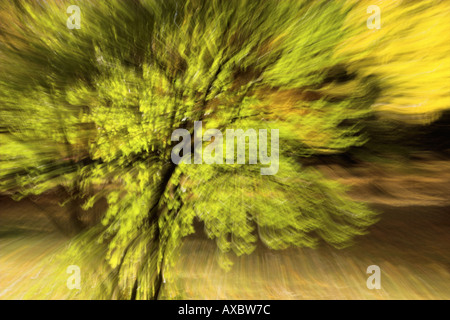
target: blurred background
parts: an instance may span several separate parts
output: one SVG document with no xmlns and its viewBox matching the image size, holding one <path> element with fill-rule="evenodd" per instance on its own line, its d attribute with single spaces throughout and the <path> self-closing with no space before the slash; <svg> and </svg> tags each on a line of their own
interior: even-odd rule
<svg viewBox="0 0 450 320">
<path fill-rule="evenodd" d="M 0 299 L 450 299 L 450 27 L 450 3 L 442 1 L 207 1 L 21 1 L 0 5 Z M 260 177 L 258 165 L 173 165 L 170 160 L 172 130 L 182 127 L 192 133 L 194 120 L 204 122 L 204 128 L 280 129 L 280 174 Z M 381 268 L 381 289 L 368 290 L 366 269 L 372 264 Z M 81 267 L 81 289 L 68 289 L 68 265 Z M 369 28 L 369 5 L 380 8 L 380 28 Z M 77 11 L 66 11 L 71 4 L 80 7 L 79 28 L 69 28 Z"/>
</svg>

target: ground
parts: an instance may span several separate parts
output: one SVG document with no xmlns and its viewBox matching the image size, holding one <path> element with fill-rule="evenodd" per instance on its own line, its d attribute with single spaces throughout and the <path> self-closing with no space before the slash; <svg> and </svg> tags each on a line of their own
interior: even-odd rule
<svg viewBox="0 0 450 320">
<path fill-rule="evenodd" d="M 433 157 L 417 159 L 407 164 L 403 170 L 398 170 L 398 165 L 367 164 L 348 167 L 326 164 L 319 165 L 319 169 L 326 175 L 353 187 L 352 196 L 356 199 L 368 201 L 374 209 L 380 212 L 380 221 L 371 227 L 368 234 L 357 239 L 354 246 L 339 251 L 324 244 L 317 249 L 290 249 L 282 251 L 269 250 L 262 245 L 251 255 L 234 259 L 235 264 L 230 272 L 224 272 L 217 263 L 215 243 L 205 237 L 200 224 L 196 234 L 185 239 L 179 261 L 176 266 L 176 277 L 165 283 L 160 298 L 167 299 L 395 299 L 450 299 L 450 204 L 449 184 L 450 164 L 446 161 Z M 38 279 L 45 279 L 48 286 L 52 286 L 52 266 L 42 267 L 41 261 L 53 257 L 69 240 L 61 234 L 48 217 L 48 212 L 64 212 L 53 202 L 43 206 L 47 214 L 27 199 L 17 202 L 1 196 L 0 201 L 0 299 L 20 299 Z M 378 265 L 381 269 L 381 290 L 369 290 L 366 286 L 367 275 L 366 270 L 369 265 Z M 64 289 L 59 288 L 55 293 L 41 298 L 65 299 Z"/>
</svg>

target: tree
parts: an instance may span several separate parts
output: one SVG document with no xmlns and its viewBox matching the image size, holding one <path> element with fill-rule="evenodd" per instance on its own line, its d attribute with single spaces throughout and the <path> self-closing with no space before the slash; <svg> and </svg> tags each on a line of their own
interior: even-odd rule
<svg viewBox="0 0 450 320">
<path fill-rule="evenodd" d="M 102 257 L 108 264 L 107 282 L 98 296 L 138 299 L 157 298 L 164 278 L 168 278 L 182 238 L 193 232 L 194 218 L 202 221 L 209 236 L 216 240 L 225 269 L 231 266 L 226 253 L 249 254 L 254 250 L 258 239 L 271 248 L 282 249 L 292 246 L 315 247 L 322 240 L 338 248 L 348 245 L 355 236 L 363 234 L 368 226 L 375 222 L 375 215 L 366 205 L 350 200 L 341 184 L 326 179 L 313 169 L 301 167 L 303 160 L 317 154 L 343 152 L 366 141 L 361 120 L 370 115 L 370 107 L 379 96 L 378 83 L 372 75 L 362 76 L 349 71 L 345 54 L 336 54 L 336 47 L 354 34 L 342 26 L 353 6 L 341 2 L 279 1 L 116 1 L 78 1 L 48 3 L 21 1 L 2 5 L 1 16 L 9 24 L 2 26 L 0 111 L 0 187 L 21 197 L 64 187 L 67 202 L 82 201 L 85 210 L 104 197 L 109 205 L 101 224 L 79 235 L 67 254 L 80 257 L 89 253 Z M 200 165 L 174 164 L 171 160 L 171 132 L 181 127 L 193 133 L 194 121 L 202 121 L 205 129 L 278 129 L 280 133 L 279 173 L 272 176 L 261 176 L 260 165 Z M 68 29 L 66 8 L 75 3 L 81 8 L 81 29 Z"/>
</svg>

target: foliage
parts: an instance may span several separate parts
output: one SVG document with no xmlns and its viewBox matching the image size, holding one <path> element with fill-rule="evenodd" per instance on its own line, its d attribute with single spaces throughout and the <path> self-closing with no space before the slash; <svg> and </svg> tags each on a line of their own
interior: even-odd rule
<svg viewBox="0 0 450 320">
<path fill-rule="evenodd" d="M 356 71 L 362 75 L 372 75 L 379 79 L 380 87 L 380 94 L 372 108 L 384 117 L 414 124 L 428 124 L 438 119 L 444 111 L 449 109 L 450 103 L 450 45 L 450 22 L 448 18 L 450 11 L 450 3 L 446 1 L 432 0 L 410 1 L 378 1 L 367 0 L 361 1 L 351 0 L 356 5 L 346 18 L 344 29 L 353 30 L 355 35 L 345 40 L 336 51 L 340 55 L 344 54 L 349 56 L 349 70 Z M 370 30 L 365 27 L 366 11 L 369 5 L 378 5 L 381 11 L 381 28 Z"/>
<path fill-rule="evenodd" d="M 338 248 L 346 246 L 375 221 L 374 213 L 363 204 L 352 201 L 338 183 L 327 180 L 314 170 L 301 166 L 304 158 L 320 154 L 340 153 L 366 142 L 362 120 L 371 115 L 371 108 L 390 88 L 383 91 L 378 75 L 369 68 L 355 68 L 365 59 L 348 48 L 362 32 L 348 27 L 357 4 L 338 1 L 174 1 L 87 1 L 19 2 L 1 4 L 1 45 L 0 60 L 3 71 L 0 77 L 0 188 L 14 193 L 17 197 L 38 194 L 63 186 L 71 197 L 83 200 L 85 210 L 102 198 L 106 198 L 109 206 L 100 225 L 78 236 L 66 254 L 73 261 L 91 253 L 108 261 L 107 272 L 97 293 L 99 297 L 136 298 L 143 299 L 157 297 L 162 280 L 170 279 L 172 265 L 182 238 L 194 232 L 193 224 L 196 218 L 204 223 L 206 233 L 217 242 L 223 267 L 231 267 L 226 253 L 250 254 L 259 240 L 271 248 L 282 249 L 292 246 L 316 246 L 321 239 Z M 194 120 L 204 122 L 204 129 L 280 129 L 280 172 L 273 176 L 260 176 L 260 165 L 175 165 L 170 160 L 172 131 L 182 127 L 193 133 Z M 79 4 L 82 14 L 81 29 L 66 29 L 66 7 Z"/>
</svg>

